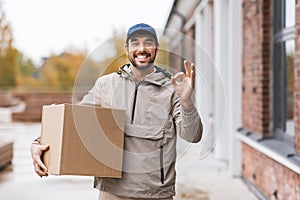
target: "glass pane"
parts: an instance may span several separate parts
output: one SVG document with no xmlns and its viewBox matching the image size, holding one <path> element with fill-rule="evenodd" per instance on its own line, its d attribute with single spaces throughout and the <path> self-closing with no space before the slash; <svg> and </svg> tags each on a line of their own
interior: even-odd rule
<svg viewBox="0 0 300 200">
<path fill-rule="evenodd" d="M 290 40 L 285 43 L 285 44 L 286 68 L 286 116 L 286 132 L 290 134 L 294 134 L 294 118 L 293 109 L 294 101 L 293 103 L 294 87 L 294 58 L 295 46 L 295 42 L 294 40 Z"/>
<path fill-rule="evenodd" d="M 283 131 L 284 131 L 285 127 L 285 118 L 283 112 L 284 114 L 284 105 L 285 105 L 283 100 L 284 92 L 283 88 L 284 84 L 283 76 L 284 68 L 283 70 L 284 62 L 284 43 L 277 43 L 275 44 L 274 55 L 275 72 L 274 75 L 274 115 L 275 113 L 274 119 L 274 123 L 275 129 L 279 129 Z"/>
<path fill-rule="evenodd" d="M 296 4 L 295 0 L 285 0 L 285 27 L 291 27 L 295 25 L 295 6 Z"/>
</svg>

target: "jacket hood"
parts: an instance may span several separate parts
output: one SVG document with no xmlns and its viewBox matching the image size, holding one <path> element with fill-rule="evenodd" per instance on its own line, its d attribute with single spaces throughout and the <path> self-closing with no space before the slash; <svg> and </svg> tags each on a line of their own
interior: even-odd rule
<svg viewBox="0 0 300 200">
<path fill-rule="evenodd" d="M 162 67 L 154 66 L 155 70 L 154 72 L 147 75 L 143 81 L 146 82 L 161 86 L 165 84 L 166 82 L 170 81 L 172 75 L 167 70 L 160 68 Z M 130 64 L 126 64 L 121 67 L 118 73 L 121 77 L 133 79 L 134 81 L 134 79 L 131 73 Z"/>
</svg>

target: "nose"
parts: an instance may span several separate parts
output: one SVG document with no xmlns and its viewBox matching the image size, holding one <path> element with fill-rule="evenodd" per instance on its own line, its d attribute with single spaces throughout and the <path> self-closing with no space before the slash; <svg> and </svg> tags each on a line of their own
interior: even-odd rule
<svg viewBox="0 0 300 200">
<path fill-rule="evenodd" d="M 140 51 L 144 51 L 145 47 L 144 44 L 140 44 L 137 46 L 137 50 Z"/>
</svg>

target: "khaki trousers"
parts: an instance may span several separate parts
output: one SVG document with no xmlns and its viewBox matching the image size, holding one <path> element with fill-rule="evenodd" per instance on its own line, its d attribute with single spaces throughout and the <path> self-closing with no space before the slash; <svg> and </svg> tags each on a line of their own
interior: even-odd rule
<svg viewBox="0 0 300 200">
<path fill-rule="evenodd" d="M 100 191 L 99 194 L 99 200 L 173 200 L 172 196 L 171 198 L 155 199 L 145 199 L 133 198 L 129 198 L 116 196 L 110 193 L 102 191 Z"/>
</svg>

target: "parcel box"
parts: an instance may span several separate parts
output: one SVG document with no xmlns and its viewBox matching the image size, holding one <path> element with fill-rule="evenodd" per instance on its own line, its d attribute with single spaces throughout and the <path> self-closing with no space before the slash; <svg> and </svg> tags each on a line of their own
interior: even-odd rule
<svg viewBox="0 0 300 200">
<path fill-rule="evenodd" d="M 80 175 L 104 177 L 121 178 L 123 153 L 124 135 L 125 111 L 121 110 L 111 109 L 94 106 L 63 104 L 43 106 L 42 119 L 42 125 L 41 142 L 43 145 L 50 144 L 50 149 L 45 152 L 42 159 L 47 167 L 50 174 L 59 175 Z"/>
</svg>

